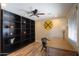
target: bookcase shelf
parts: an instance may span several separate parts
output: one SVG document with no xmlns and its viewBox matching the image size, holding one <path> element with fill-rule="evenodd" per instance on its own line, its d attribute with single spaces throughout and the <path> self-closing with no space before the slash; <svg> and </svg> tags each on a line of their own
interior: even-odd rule
<svg viewBox="0 0 79 59">
<path fill-rule="evenodd" d="M 1 51 L 0 52 L 3 53 L 8 53 L 15 50 L 20 48 L 25 45 L 29 44 L 35 41 L 35 21 L 21 16 L 19 15 L 17 15 L 11 12 L 5 10 L 1 10 L 1 18 L 0 22 L 1 20 L 0 29 L 1 27 L 0 31 L 0 35 L 1 39 L 0 40 L 2 43 L 0 43 L 1 45 Z"/>
</svg>

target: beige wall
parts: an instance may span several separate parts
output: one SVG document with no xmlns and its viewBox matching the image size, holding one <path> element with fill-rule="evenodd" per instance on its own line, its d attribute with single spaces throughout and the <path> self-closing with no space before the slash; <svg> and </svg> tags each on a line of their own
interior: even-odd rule
<svg viewBox="0 0 79 59">
<path fill-rule="evenodd" d="M 35 35 L 36 41 L 39 42 L 41 41 L 41 38 L 45 37 L 51 40 L 56 39 L 62 39 L 63 38 L 63 34 L 62 31 L 64 27 L 67 27 L 67 19 L 63 18 L 59 18 L 61 19 L 49 19 L 52 21 L 53 25 L 52 29 L 48 31 L 44 28 L 44 22 L 47 20 L 43 20 L 39 21 L 41 20 L 35 22 L 35 33 L 36 31 Z M 66 36 L 67 38 L 67 35 Z"/>
</svg>

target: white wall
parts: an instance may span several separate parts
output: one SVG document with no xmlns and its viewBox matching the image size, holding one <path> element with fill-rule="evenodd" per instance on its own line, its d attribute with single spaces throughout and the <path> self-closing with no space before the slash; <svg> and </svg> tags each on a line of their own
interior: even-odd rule
<svg viewBox="0 0 79 59">
<path fill-rule="evenodd" d="M 78 29 L 77 36 L 77 45 L 78 49 L 77 49 L 79 53 L 79 4 L 76 5 L 78 5 L 77 16 L 77 24 L 78 26 L 77 31 Z"/>
<path fill-rule="evenodd" d="M 51 19 L 51 20 L 53 24 L 53 26 L 51 30 L 47 31 L 44 27 L 44 22 L 47 20 L 40 21 L 36 21 L 35 24 L 35 28 L 36 34 L 35 32 L 36 41 L 39 42 L 40 42 L 41 38 L 45 37 L 51 40 L 54 39 L 62 39 L 63 38 L 63 34 L 62 31 L 63 27 L 66 27 L 67 25 L 67 19 L 63 18 L 59 19 Z M 66 34 L 66 36 L 67 36 L 67 35 Z"/>
<path fill-rule="evenodd" d="M 70 39 L 68 39 L 71 44 L 72 44 L 75 49 L 77 45 L 76 46 L 77 42 L 77 20 L 76 16 L 77 16 L 75 12 L 68 20 L 68 38 Z"/>
<path fill-rule="evenodd" d="M 79 23 L 79 19 L 78 21 L 77 16 L 79 17 L 77 14 L 76 5 L 76 3 L 73 7 L 71 14 L 68 19 L 68 40 L 75 49 L 76 51 L 78 48 L 78 39 L 79 33 L 78 35 L 79 30 L 78 32 Z"/>
</svg>

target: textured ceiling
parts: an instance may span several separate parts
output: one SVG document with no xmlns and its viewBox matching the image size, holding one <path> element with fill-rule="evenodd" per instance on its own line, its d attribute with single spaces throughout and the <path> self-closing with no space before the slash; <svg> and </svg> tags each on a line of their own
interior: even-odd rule
<svg viewBox="0 0 79 59">
<path fill-rule="evenodd" d="M 29 17 L 29 15 L 23 11 L 21 10 L 30 11 L 36 9 L 40 10 L 38 11 L 44 13 L 46 14 L 44 15 L 40 15 L 40 17 L 38 18 L 42 19 L 40 20 L 45 19 L 49 17 L 51 18 L 56 17 L 66 17 L 67 15 L 70 11 L 70 10 L 74 4 L 68 3 L 56 3 L 58 4 L 54 3 L 7 3 L 6 6 L 3 6 L 2 4 L 2 9 L 4 9 L 9 11 L 20 15 L 34 20 L 36 19 L 36 16 Z"/>
</svg>

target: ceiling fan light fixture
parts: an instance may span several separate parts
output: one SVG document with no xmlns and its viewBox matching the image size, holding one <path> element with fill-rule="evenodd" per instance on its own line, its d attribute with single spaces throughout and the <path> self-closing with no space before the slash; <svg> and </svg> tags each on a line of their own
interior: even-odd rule
<svg viewBox="0 0 79 59">
<path fill-rule="evenodd" d="M 58 17 L 56 14 L 55 16 L 51 17 L 54 19 Z"/>
<path fill-rule="evenodd" d="M 58 15 L 53 16 L 56 18 L 57 16 Z"/>
</svg>

